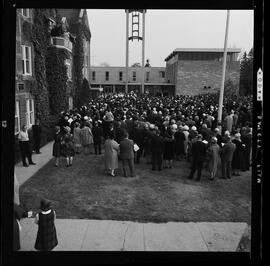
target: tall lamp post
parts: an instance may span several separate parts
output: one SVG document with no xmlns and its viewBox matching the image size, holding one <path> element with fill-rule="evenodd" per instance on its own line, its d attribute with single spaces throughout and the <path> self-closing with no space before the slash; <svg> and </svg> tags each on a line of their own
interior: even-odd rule
<svg viewBox="0 0 270 266">
<path fill-rule="evenodd" d="M 229 24 L 230 10 L 227 10 L 227 14 L 226 27 L 225 33 L 224 50 L 223 59 L 222 76 L 220 92 L 219 103 L 218 118 L 218 122 L 221 123 L 222 121 L 222 111 L 223 103 L 224 89 L 225 75 L 226 71 L 226 67 L 227 49 L 227 44 L 228 34 Z"/>
</svg>

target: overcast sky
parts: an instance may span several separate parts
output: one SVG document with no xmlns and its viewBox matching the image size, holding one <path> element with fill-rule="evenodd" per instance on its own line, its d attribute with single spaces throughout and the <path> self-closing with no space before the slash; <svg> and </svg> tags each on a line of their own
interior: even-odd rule
<svg viewBox="0 0 270 266">
<path fill-rule="evenodd" d="M 151 66 L 165 66 L 165 59 L 175 48 L 223 48 L 224 44 L 226 19 L 227 14 L 227 10 L 147 10 L 145 18 L 145 59 L 149 58 Z M 92 36 L 91 41 L 91 65 L 97 66 L 104 62 L 108 63 L 111 66 L 125 66 L 126 40 L 126 19 L 125 10 L 91 10 L 87 9 L 89 24 Z M 232 10 L 230 13 L 230 19 L 228 41 L 228 47 L 232 47 L 241 48 L 242 52 L 251 50 L 253 43 L 253 10 Z M 129 65 L 137 62 L 141 62 L 141 41 L 134 40 L 129 46 Z"/>
</svg>

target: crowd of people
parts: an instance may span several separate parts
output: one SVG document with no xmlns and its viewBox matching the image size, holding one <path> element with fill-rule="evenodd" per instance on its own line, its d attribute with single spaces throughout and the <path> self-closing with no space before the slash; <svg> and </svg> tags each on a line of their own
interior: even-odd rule
<svg viewBox="0 0 270 266">
<path fill-rule="evenodd" d="M 60 157 L 65 157 L 66 167 L 72 167 L 75 155 L 82 153 L 87 156 L 92 153 L 98 156 L 104 153 L 104 172 L 111 176 L 116 176 L 115 170 L 119 168 L 119 161 L 121 161 L 123 177 L 136 177 L 135 164 L 145 163 L 150 164 L 153 171 L 160 171 L 174 167 L 174 161 L 185 161 L 190 163 L 190 173 L 186 178 L 193 179 L 196 172 L 196 181 L 200 181 L 203 170 L 207 171 L 209 180 L 213 180 L 217 178 L 219 166 L 221 170 L 220 178 L 230 179 L 232 175 L 239 176 L 242 171 L 249 171 L 251 162 L 252 134 L 252 98 L 248 96 L 244 97 L 224 98 L 222 122 L 218 123 L 218 95 L 212 94 L 206 94 L 194 96 L 156 97 L 146 95 L 138 96 L 134 93 L 122 94 L 101 95 L 97 99 L 91 100 L 87 106 L 61 113 L 56 126 L 52 153 L 55 158 L 55 167 L 60 167 Z M 38 226 L 38 230 L 35 245 L 35 250 L 53 250 L 58 243 L 54 222 L 57 216 L 48 199 L 42 199 L 40 203 L 40 210 L 35 216 L 35 222 Z M 20 219 L 33 216 L 33 212 L 27 210 L 20 205 L 19 196 L 19 185 L 14 175 L 14 250 L 20 250 Z M 23 125 L 18 137 L 21 151 L 23 166 L 28 167 L 26 159 L 27 157 L 29 165 L 34 165 L 27 127 Z M 36 154 L 40 154 L 40 142 L 41 128 L 38 120 L 33 128 L 34 148 Z"/>
<path fill-rule="evenodd" d="M 205 94 L 194 96 L 185 95 L 166 97 L 155 97 L 147 95 L 138 96 L 134 93 L 118 94 L 102 95 L 95 99 L 91 100 L 87 106 L 61 113 L 59 122 L 56 128 L 55 140 L 53 148 L 53 155 L 55 159 L 55 166 L 59 166 L 59 157 L 66 157 L 66 167 L 71 166 L 75 155 L 83 151 L 86 156 L 90 153 L 101 154 L 104 145 L 104 152 L 105 172 L 115 177 L 115 170 L 119 167 L 118 160 L 122 161 L 122 172 L 124 176 L 136 176 L 134 164 L 139 164 L 143 157 L 148 164 L 152 164 L 152 170 L 161 171 L 165 168 L 172 168 L 175 160 L 187 160 L 192 168 L 188 178 L 192 178 L 197 170 L 197 176 L 196 180 L 200 181 L 202 169 L 206 169 L 209 173 L 209 179 L 215 179 L 219 164 L 221 164 L 222 178 L 231 178 L 231 174 L 237 176 L 243 171 L 249 170 L 250 166 L 252 131 L 252 100 L 251 96 L 224 98 L 222 122 L 218 123 L 218 94 Z"/>
</svg>

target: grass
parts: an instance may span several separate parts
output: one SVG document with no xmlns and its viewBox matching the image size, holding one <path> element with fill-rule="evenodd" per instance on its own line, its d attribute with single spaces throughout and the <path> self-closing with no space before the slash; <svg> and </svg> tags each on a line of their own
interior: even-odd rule
<svg viewBox="0 0 270 266">
<path fill-rule="evenodd" d="M 57 218 L 98 219 L 145 222 L 166 222 L 170 221 L 193 222 L 246 222 L 250 225 L 251 185 L 251 172 L 242 172 L 240 176 L 234 177 L 230 180 L 217 179 L 213 181 L 208 180 L 204 172 L 200 183 L 186 179 L 189 173 L 189 162 L 175 162 L 173 169 L 165 169 L 160 172 L 151 170 L 151 165 L 146 164 L 144 160 L 136 167 L 137 178 L 124 178 L 120 168 L 116 172 L 117 176 L 113 177 L 104 174 L 103 155 L 87 155 L 81 154 L 75 156 L 73 167 L 66 167 L 64 158 L 57 169 L 52 160 L 21 186 L 20 191 L 21 201 L 35 212 L 39 210 L 39 202 L 42 197 L 50 199 L 57 214 Z M 121 161 L 118 166 L 121 167 Z"/>
</svg>

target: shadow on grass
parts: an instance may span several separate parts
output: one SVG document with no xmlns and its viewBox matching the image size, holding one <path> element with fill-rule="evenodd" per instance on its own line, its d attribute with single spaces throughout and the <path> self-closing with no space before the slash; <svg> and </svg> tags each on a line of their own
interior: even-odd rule
<svg viewBox="0 0 270 266">
<path fill-rule="evenodd" d="M 190 171 L 188 162 L 175 162 L 173 168 L 160 171 L 152 171 L 151 166 L 143 161 L 139 164 L 135 164 L 137 178 L 123 178 L 120 161 L 115 178 L 104 174 L 104 155 L 97 156 L 92 154 L 88 155 L 81 154 L 76 156 L 72 167 L 66 167 L 64 158 L 61 162 L 61 165 L 57 168 L 53 166 L 53 161 L 49 162 L 32 177 L 23 184 L 20 189 L 21 201 L 34 211 L 38 212 L 39 202 L 42 197 L 50 199 L 59 218 L 98 219 L 146 222 L 166 222 L 170 221 L 193 222 L 245 222 L 250 223 L 251 173 L 246 171 L 239 177 L 234 177 L 230 180 L 217 179 L 213 181 L 207 180 L 207 173 L 204 172 L 201 182 L 186 179 Z"/>
</svg>

